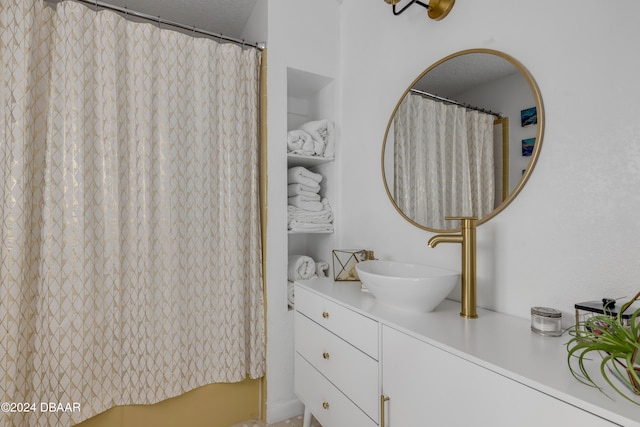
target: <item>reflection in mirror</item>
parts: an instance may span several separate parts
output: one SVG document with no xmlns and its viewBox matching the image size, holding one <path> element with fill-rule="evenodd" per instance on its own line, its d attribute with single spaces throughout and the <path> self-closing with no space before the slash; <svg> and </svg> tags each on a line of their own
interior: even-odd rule
<svg viewBox="0 0 640 427">
<path fill-rule="evenodd" d="M 475 49 L 454 54 L 436 63 L 419 76 L 405 92 L 395 109 L 389 122 L 383 146 L 383 176 L 387 192 L 398 211 L 408 220 L 418 227 L 433 231 L 452 230 L 459 225 L 444 219 L 450 216 L 476 216 L 482 224 L 505 208 L 518 193 L 531 173 L 541 147 L 543 128 L 543 111 L 539 91 L 528 71 L 516 60 L 500 52 L 484 49 Z"/>
</svg>

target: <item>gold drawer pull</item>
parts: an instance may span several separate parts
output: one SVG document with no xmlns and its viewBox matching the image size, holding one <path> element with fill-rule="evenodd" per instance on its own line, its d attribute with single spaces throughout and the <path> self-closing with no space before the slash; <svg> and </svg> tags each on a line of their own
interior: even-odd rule
<svg viewBox="0 0 640 427">
<path fill-rule="evenodd" d="M 329 313 L 325 311 L 325 312 L 322 313 L 322 317 L 326 319 L 330 318 L 329 317 Z"/>
<path fill-rule="evenodd" d="M 324 358 L 322 359 L 328 360 L 330 357 L 329 353 L 325 352 L 324 352 L 322 356 Z"/>
<path fill-rule="evenodd" d="M 330 405 L 329 404 L 329 403 L 325 401 L 322 405 L 323 409 L 328 410 Z"/>
</svg>

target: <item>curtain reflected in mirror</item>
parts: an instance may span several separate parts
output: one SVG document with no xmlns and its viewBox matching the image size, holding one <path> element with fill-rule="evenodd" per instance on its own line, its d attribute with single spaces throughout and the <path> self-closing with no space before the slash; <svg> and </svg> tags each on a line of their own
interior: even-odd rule
<svg viewBox="0 0 640 427">
<path fill-rule="evenodd" d="M 495 116 L 426 98 L 422 95 L 410 93 L 401 103 L 394 118 L 394 198 L 398 206 L 404 213 L 420 223 L 429 222 L 433 227 L 442 229 L 451 228 L 444 216 L 470 216 L 481 218 L 493 210 L 495 197 L 493 131 Z"/>
<path fill-rule="evenodd" d="M 428 68 L 415 79 L 400 98 L 389 120 L 382 149 L 382 174 L 386 191 L 393 205 L 406 220 L 422 229 L 438 232 L 456 230 L 458 223 L 445 220 L 445 217 L 473 216 L 482 224 L 504 210 L 518 194 L 527 181 L 536 163 L 541 146 L 544 127 L 544 114 L 541 96 L 533 78 L 523 65 L 509 55 L 489 49 L 472 49 L 448 55 Z M 525 113 L 532 111 L 534 119 L 524 121 Z"/>
</svg>

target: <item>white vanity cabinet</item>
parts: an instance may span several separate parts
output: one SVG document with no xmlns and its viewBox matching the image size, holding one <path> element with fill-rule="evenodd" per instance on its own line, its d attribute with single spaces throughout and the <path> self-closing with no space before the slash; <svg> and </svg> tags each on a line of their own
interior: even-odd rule
<svg viewBox="0 0 640 427">
<path fill-rule="evenodd" d="M 614 426 L 614 424 L 494 372 L 387 326 L 382 326 L 382 394 L 390 399 L 386 402 L 386 427 L 420 426 L 427 424 L 441 426 L 462 426 L 471 425 L 500 427 L 515 426 L 523 427 L 554 426 Z"/>
<path fill-rule="evenodd" d="M 295 338 L 295 391 L 305 405 L 305 411 L 310 412 L 324 426 L 346 426 L 373 427 L 378 425 L 379 413 L 379 366 L 378 362 L 379 336 L 379 326 L 378 322 L 310 291 L 296 287 Z"/>
<path fill-rule="evenodd" d="M 567 366 L 566 339 L 541 336 L 531 332 L 529 320 L 479 309 L 479 319 L 464 319 L 459 316 L 460 303 L 445 300 L 433 313 L 410 313 L 380 305 L 370 294 L 362 291 L 359 283 L 334 282 L 325 278 L 296 283 L 295 344 L 295 390 L 306 407 L 305 415 L 313 414 L 324 427 L 371 427 L 462 426 L 470 425 L 504 427 L 523 426 L 640 427 L 640 407 L 609 391 L 609 398 L 597 390 L 580 383 L 570 373 Z"/>
</svg>

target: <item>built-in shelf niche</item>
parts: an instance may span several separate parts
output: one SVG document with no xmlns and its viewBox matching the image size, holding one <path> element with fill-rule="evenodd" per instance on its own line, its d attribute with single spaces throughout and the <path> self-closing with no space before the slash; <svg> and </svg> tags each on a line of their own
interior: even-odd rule
<svg viewBox="0 0 640 427">
<path fill-rule="evenodd" d="M 335 99 L 334 82 L 332 78 L 292 68 L 287 69 L 288 130 L 295 129 L 304 123 L 311 120 L 328 119 L 335 121 Z"/>
<path fill-rule="evenodd" d="M 287 131 L 297 129 L 305 123 L 311 121 L 325 119 L 332 120 L 336 128 L 335 142 L 337 147 L 339 143 L 336 119 L 336 104 L 335 83 L 333 78 L 293 68 L 287 68 Z M 310 232 L 288 231 L 288 254 L 304 254 L 310 256 L 316 261 L 326 261 L 331 267 L 331 254 L 334 232 Z M 287 167 L 302 166 L 323 175 L 320 194 L 328 199 L 335 213 L 336 196 L 335 181 L 335 168 L 333 160 L 322 157 L 307 156 L 292 154 L 287 154 Z"/>
</svg>

